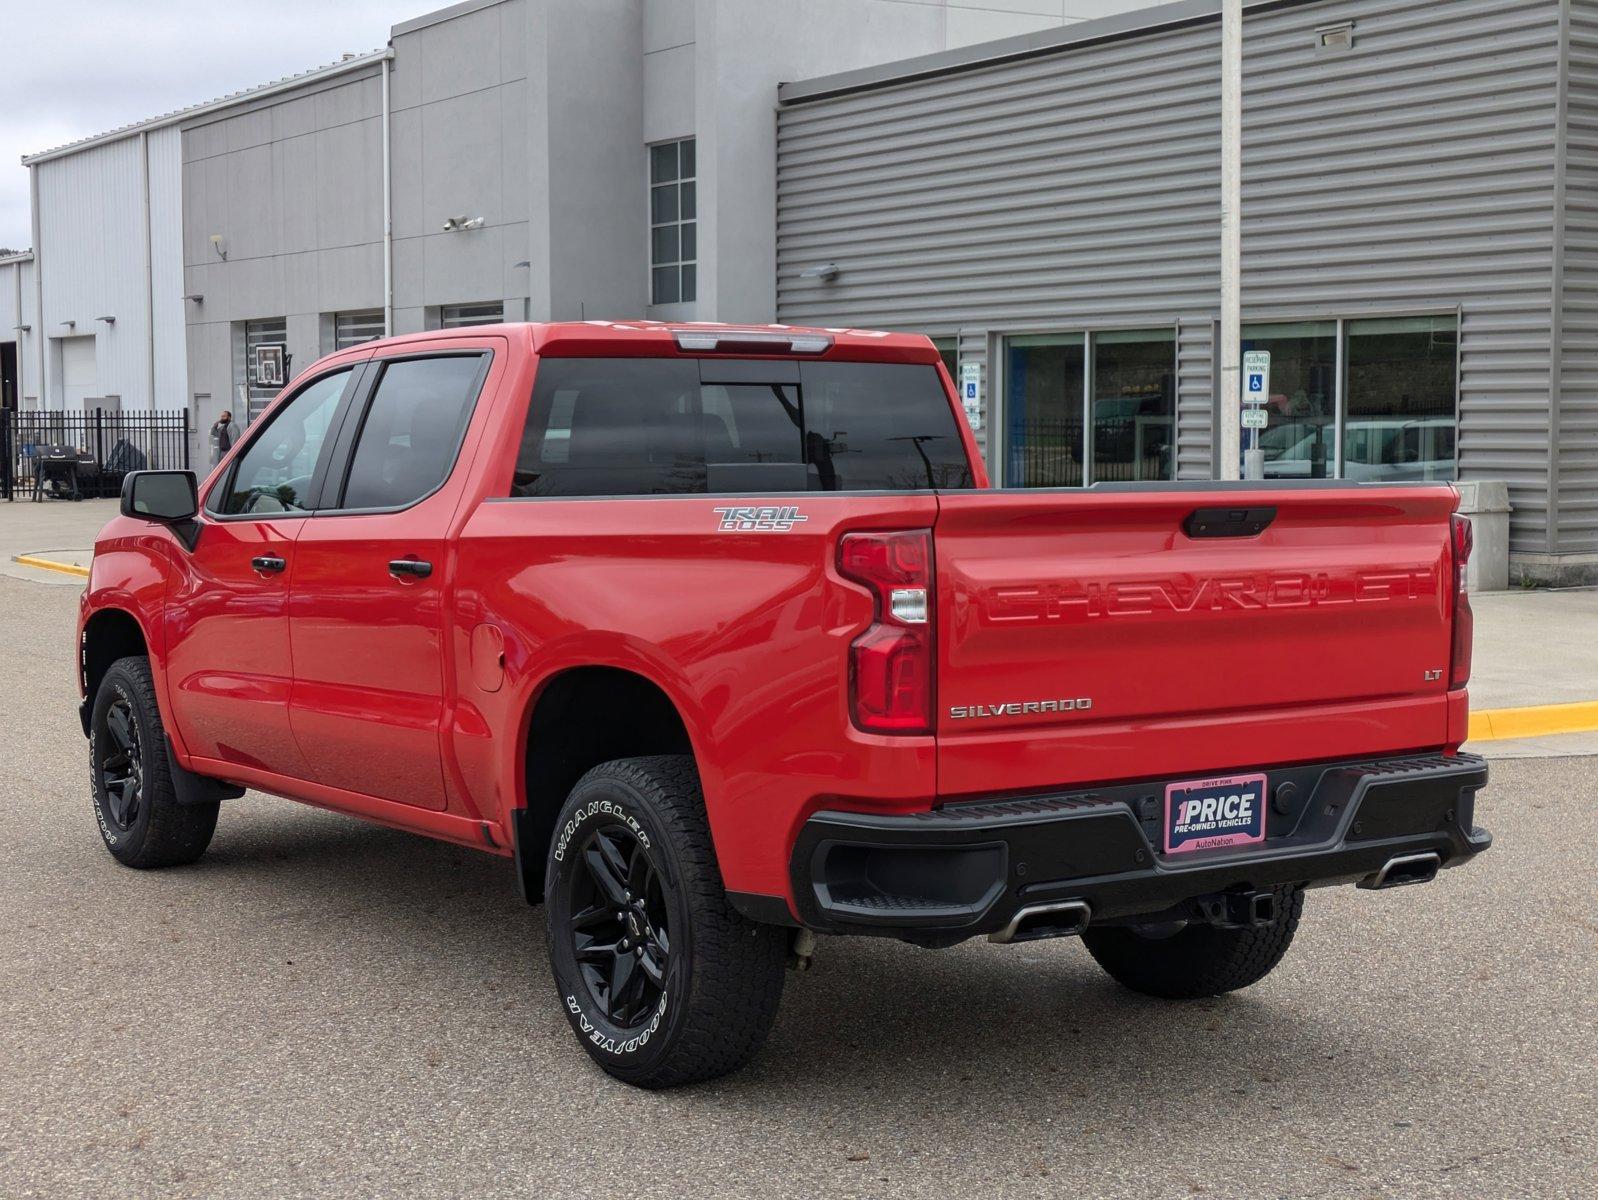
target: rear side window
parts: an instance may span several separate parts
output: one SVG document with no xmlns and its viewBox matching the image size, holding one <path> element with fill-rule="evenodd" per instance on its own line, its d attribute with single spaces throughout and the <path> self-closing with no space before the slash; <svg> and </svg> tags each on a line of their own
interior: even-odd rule
<svg viewBox="0 0 1598 1200">
<path fill-rule="evenodd" d="M 706 376 L 744 380 L 736 383 L 703 382 L 697 359 L 545 359 L 540 363 L 511 493 L 522 497 L 970 488 L 971 472 L 950 405 L 935 368 L 929 365 L 801 362 L 739 362 L 735 371 L 719 360 Z"/>
<path fill-rule="evenodd" d="M 411 504 L 438 488 L 452 469 L 480 384 L 485 355 L 457 355 L 444 357 L 405 359 L 385 364 L 367 409 L 351 461 L 340 508 L 350 509 L 395 508 Z"/>
</svg>

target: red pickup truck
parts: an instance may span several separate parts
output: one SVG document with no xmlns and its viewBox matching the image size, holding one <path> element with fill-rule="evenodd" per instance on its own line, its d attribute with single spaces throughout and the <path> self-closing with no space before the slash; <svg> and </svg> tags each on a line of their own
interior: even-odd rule
<svg viewBox="0 0 1598 1200">
<path fill-rule="evenodd" d="M 1293 937 L 1307 886 L 1352 882 L 1374 889 L 1426 881 L 1491 844 L 1472 818 L 1485 763 L 1457 750 L 1465 736 L 1472 622 L 1464 581 L 1471 534 L 1449 485 L 1156 483 L 1035 491 L 992 490 L 937 353 L 925 337 L 855 331 L 639 322 L 494 326 L 388 339 L 326 357 L 291 384 L 204 483 L 172 470 L 129 475 L 119 515 L 100 534 L 80 615 L 80 682 L 98 828 L 113 856 L 134 868 L 190 863 L 206 850 L 223 801 L 251 787 L 513 858 L 527 900 L 546 904 L 549 954 L 560 1003 L 587 1051 L 611 1075 L 650 1088 L 707 1079 L 748 1061 L 774 1021 L 786 966 L 807 963 L 818 933 L 886 935 L 935 948 L 983 934 L 1000 943 L 1076 934 L 1117 981 L 1160 998 L 1204 997 L 1252 984 L 1276 965 Z"/>
</svg>

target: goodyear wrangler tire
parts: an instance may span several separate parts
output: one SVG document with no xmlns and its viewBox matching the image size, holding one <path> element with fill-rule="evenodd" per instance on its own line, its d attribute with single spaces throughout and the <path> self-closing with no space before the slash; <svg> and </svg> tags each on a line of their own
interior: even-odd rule
<svg viewBox="0 0 1598 1200">
<path fill-rule="evenodd" d="M 573 789 L 557 821 L 546 874 L 546 915 L 551 967 L 563 1010 L 587 1052 L 609 1075 L 644 1088 L 664 1088 L 707 1080 L 738 1069 L 759 1050 L 776 1016 L 787 964 L 784 931 L 748 921 L 729 906 L 713 850 L 695 764 L 686 756 L 660 756 L 612 761 L 590 770 Z"/>
<path fill-rule="evenodd" d="M 148 661 L 142 657 L 125 657 L 111 664 L 100 682 L 91 714 L 89 746 L 93 803 L 100 832 L 107 849 L 120 863 L 133 868 L 156 868 L 193 863 L 205 852 L 215 831 L 219 803 L 180 805 L 171 778 L 164 731 Z"/>
<path fill-rule="evenodd" d="M 1136 992 L 1163 999 L 1192 999 L 1209 997 L 1247 987 L 1259 981 L 1280 962 L 1291 944 L 1302 913 L 1304 889 L 1293 884 L 1275 888 L 1277 916 L 1271 924 L 1257 928 L 1223 929 L 1205 924 L 1191 924 L 1170 936 L 1147 936 L 1133 928 L 1088 926 L 1081 939 L 1100 966 L 1119 983 Z"/>
</svg>

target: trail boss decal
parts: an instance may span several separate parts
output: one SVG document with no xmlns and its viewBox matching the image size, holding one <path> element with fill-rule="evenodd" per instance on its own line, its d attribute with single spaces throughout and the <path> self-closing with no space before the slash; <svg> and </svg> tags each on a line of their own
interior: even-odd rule
<svg viewBox="0 0 1598 1200">
<path fill-rule="evenodd" d="M 738 507 L 720 507 L 713 510 L 720 518 L 718 532 L 789 532 L 798 524 L 809 520 L 796 506 L 742 506 Z"/>
<path fill-rule="evenodd" d="M 1164 851 L 1169 854 L 1262 842 L 1265 837 L 1265 806 L 1267 780 L 1264 774 L 1183 782 L 1169 785 L 1166 791 Z"/>
</svg>

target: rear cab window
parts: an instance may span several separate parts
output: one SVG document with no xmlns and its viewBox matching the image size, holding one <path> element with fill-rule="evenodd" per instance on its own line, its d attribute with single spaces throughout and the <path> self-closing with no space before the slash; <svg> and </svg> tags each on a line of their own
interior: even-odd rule
<svg viewBox="0 0 1598 1200">
<path fill-rule="evenodd" d="M 972 488 L 972 472 L 951 405 L 935 366 L 915 364 L 702 358 L 546 358 L 540 361 L 510 494 L 529 497 L 935 490 Z"/>
</svg>

